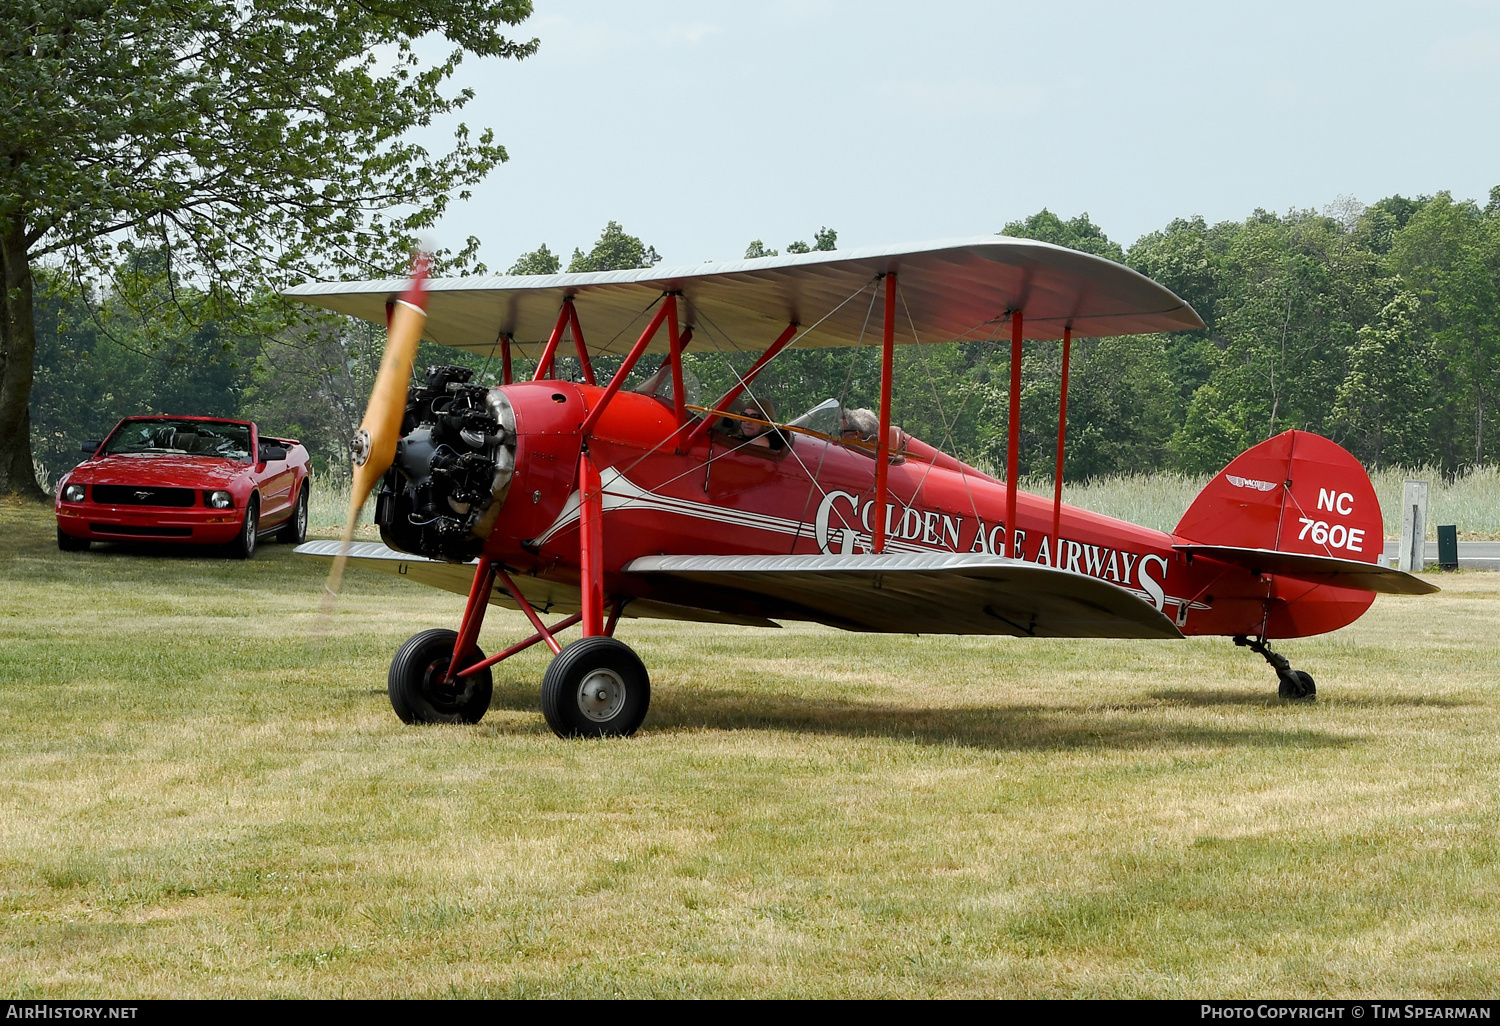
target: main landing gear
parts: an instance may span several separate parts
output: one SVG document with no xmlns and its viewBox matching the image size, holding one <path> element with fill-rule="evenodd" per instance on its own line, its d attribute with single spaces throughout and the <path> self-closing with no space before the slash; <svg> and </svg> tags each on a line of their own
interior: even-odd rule
<svg viewBox="0 0 1500 1026">
<path fill-rule="evenodd" d="M 640 728 L 650 705 L 650 680 L 646 667 L 630 647 L 612 636 L 623 606 L 616 604 L 607 625 L 599 624 L 600 631 L 562 648 L 554 635 L 584 620 L 582 611 L 548 627 L 505 572 L 492 565 L 479 567 L 460 630 L 427 630 L 412 637 L 398 650 L 389 670 L 388 693 L 396 714 L 406 723 L 478 723 L 487 710 L 493 693 L 491 666 L 535 644 L 545 642 L 555 655 L 541 682 L 541 708 L 548 725 L 560 738 L 630 736 Z M 487 659 L 476 643 L 488 599 L 497 576 L 532 623 L 537 633 Z"/>
<path fill-rule="evenodd" d="M 1316 693 L 1315 683 L 1311 675 L 1303 671 L 1293 669 L 1286 657 L 1272 651 L 1263 639 L 1254 640 L 1245 635 L 1236 635 L 1233 642 L 1238 646 L 1245 647 L 1262 655 L 1275 671 L 1279 680 L 1278 695 L 1285 700 L 1314 700 Z"/>
<path fill-rule="evenodd" d="M 421 632 L 403 644 L 392 661 L 388 676 L 388 695 L 398 717 L 405 723 L 478 723 L 488 709 L 493 691 L 493 679 L 489 668 L 461 676 L 448 674 L 458 636 L 453 630 L 435 629 Z M 470 662 L 482 662 L 483 656 L 476 647 L 467 653 Z"/>
<path fill-rule="evenodd" d="M 544 676 L 541 689 L 541 705 L 546 722 L 560 737 L 625 736 L 633 734 L 644 720 L 650 701 L 649 676 L 643 663 L 632 649 L 612 637 L 596 636 L 574 642 L 554 657 Z"/>
</svg>

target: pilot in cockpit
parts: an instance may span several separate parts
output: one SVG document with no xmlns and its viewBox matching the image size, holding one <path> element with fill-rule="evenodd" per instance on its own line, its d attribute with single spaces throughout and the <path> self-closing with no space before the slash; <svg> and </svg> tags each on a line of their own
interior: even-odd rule
<svg viewBox="0 0 1500 1026">
<path fill-rule="evenodd" d="M 745 397 L 738 400 L 727 412 L 738 415 L 734 417 L 721 417 L 717 426 L 718 430 L 727 437 L 748 444 L 778 450 L 786 447 L 785 437 L 775 429 L 775 409 L 770 403 Z"/>
<path fill-rule="evenodd" d="M 879 420 L 874 411 L 866 408 L 856 408 L 843 411 L 841 434 L 844 439 L 858 442 L 871 443 L 878 441 L 879 431 Z"/>
</svg>

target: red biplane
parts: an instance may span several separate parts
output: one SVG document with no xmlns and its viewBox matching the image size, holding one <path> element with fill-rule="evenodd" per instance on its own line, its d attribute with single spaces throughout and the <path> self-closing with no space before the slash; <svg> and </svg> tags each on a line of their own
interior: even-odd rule
<svg viewBox="0 0 1500 1026">
<path fill-rule="evenodd" d="M 1005 635 L 1034 638 L 1227 636 L 1263 655 L 1276 670 L 1283 698 L 1311 697 L 1314 681 L 1267 647 L 1268 640 L 1321 634 L 1355 621 L 1380 592 L 1433 592 L 1425 581 L 1380 565 L 1383 536 L 1380 506 L 1362 465 L 1329 439 L 1290 430 L 1244 452 L 1208 484 L 1170 534 L 1060 503 L 1071 338 L 1201 329 L 1196 312 L 1168 290 L 1121 264 L 1043 243 L 990 236 L 913 246 L 804 254 L 680 268 L 561 275 L 315 284 L 292 290 L 294 298 L 387 325 L 392 335 L 357 447 L 351 530 L 366 496 L 379 484 L 375 515 L 384 543 L 312 542 L 296 551 L 336 559 L 329 591 L 336 591 L 344 554 L 361 565 L 469 596 L 459 629 L 419 632 L 398 650 L 389 672 L 390 701 L 405 722 L 478 722 L 490 704 L 492 665 L 538 642 L 555 652 L 541 686 L 541 709 L 558 735 L 629 735 L 642 724 L 649 702 L 649 674 L 637 655 L 613 634 L 622 615 L 775 627 L 778 620 L 809 620 L 853 631 Z M 1023 493 L 891 425 L 893 346 L 989 338 L 1011 343 L 1008 467 L 1018 462 L 1020 368 L 1027 340 L 1063 341 L 1056 488 L 1051 500 Z M 755 394 L 756 377 L 788 346 L 855 346 L 880 345 L 880 409 L 848 410 L 834 397 L 792 420 L 777 420 Z M 681 355 L 689 347 L 761 354 L 728 392 L 700 406 Z M 409 387 L 417 337 L 424 332 L 437 343 L 498 357 L 502 384 L 483 387 L 462 367 L 429 367 L 424 383 Z M 520 608 L 536 632 L 487 658 L 475 644 L 489 603 Z M 646 353 L 664 354 L 659 369 L 629 391 L 622 387 Z M 607 383 L 596 382 L 592 364 L 605 353 L 624 358 Z M 581 381 L 560 380 L 557 361 L 572 348 Z M 517 355 L 538 361 L 531 381 L 513 379 Z M 557 634 L 577 624 L 584 637 L 563 648 Z"/>
</svg>

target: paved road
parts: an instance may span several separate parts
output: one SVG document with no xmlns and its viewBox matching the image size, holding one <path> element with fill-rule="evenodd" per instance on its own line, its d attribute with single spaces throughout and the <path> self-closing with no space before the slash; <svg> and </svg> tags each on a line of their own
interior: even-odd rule
<svg viewBox="0 0 1500 1026">
<path fill-rule="evenodd" d="M 1480 569 L 1500 571 L 1500 542 L 1480 541 L 1460 541 L 1459 546 L 1459 564 L 1461 568 Z M 1438 547 L 1436 541 L 1428 541 L 1425 545 L 1425 562 L 1435 564 L 1438 558 Z M 1387 562 L 1392 562 L 1398 557 L 1399 541 L 1386 541 L 1384 555 Z"/>
</svg>

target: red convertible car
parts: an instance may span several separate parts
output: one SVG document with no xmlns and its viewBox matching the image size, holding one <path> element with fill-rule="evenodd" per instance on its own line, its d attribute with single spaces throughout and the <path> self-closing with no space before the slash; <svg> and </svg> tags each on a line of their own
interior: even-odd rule
<svg viewBox="0 0 1500 1026">
<path fill-rule="evenodd" d="M 66 551 L 86 550 L 93 540 L 226 545 L 239 559 L 252 556 L 259 538 L 274 532 L 283 540 L 298 543 L 305 539 L 310 492 L 308 452 L 298 441 L 261 435 L 255 423 L 203 417 L 151 416 L 122 419 L 105 440 L 84 442 L 82 450 L 88 457 L 59 481 L 55 501 L 58 547 Z"/>
</svg>

